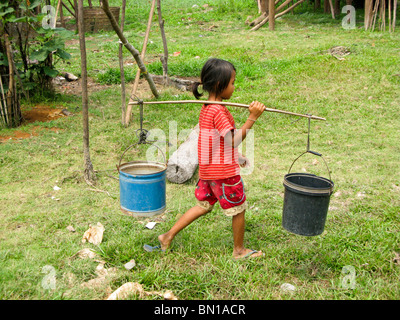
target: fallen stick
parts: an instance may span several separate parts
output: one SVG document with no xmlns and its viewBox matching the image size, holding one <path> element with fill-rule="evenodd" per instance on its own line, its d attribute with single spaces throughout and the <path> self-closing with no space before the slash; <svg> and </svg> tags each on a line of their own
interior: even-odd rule
<svg viewBox="0 0 400 320">
<path fill-rule="evenodd" d="M 189 103 L 206 104 L 217 104 L 245 108 L 249 108 L 249 105 L 245 104 L 227 102 L 215 101 L 193 100 L 179 100 L 175 101 L 145 101 L 141 102 L 135 101 L 127 103 L 130 105 L 138 105 L 142 103 L 144 104 L 142 105 L 161 104 L 185 104 Z M 265 107 L 264 111 L 284 114 L 302 117 L 310 118 L 316 120 L 321 120 L 325 121 L 326 119 L 321 117 L 310 115 L 306 115 L 287 111 L 276 109 L 269 108 Z"/>
</svg>

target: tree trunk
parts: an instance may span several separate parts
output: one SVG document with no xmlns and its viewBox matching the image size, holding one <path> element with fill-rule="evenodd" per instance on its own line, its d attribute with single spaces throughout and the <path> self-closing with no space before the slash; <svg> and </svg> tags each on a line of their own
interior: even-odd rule
<svg viewBox="0 0 400 320">
<path fill-rule="evenodd" d="M 270 31 L 274 31 L 275 27 L 275 0 L 269 0 L 269 17 L 270 15 L 269 22 L 269 29 Z"/>
<path fill-rule="evenodd" d="M 335 16 L 336 16 L 340 15 L 341 11 L 340 2 L 340 0 L 335 0 L 334 5 L 334 10 Z"/>
<path fill-rule="evenodd" d="M 22 117 L 19 97 L 17 92 L 16 79 L 16 72 L 14 63 L 13 59 L 12 48 L 9 38 L 8 34 L 4 33 L 4 46 L 5 52 L 7 56 L 8 62 L 8 84 L 7 82 L 8 89 L 4 96 L 5 90 L 3 80 L 1 86 L 3 100 L 3 113 L 5 117 L 4 120 L 8 119 L 7 120 L 6 125 L 9 127 L 16 127 L 20 125 L 22 121 Z"/>
<path fill-rule="evenodd" d="M 80 45 L 81 65 L 81 75 L 82 97 L 82 105 L 83 127 L 83 136 L 84 158 L 84 178 L 87 183 L 91 184 L 95 183 L 96 177 L 94 172 L 92 163 L 90 158 L 89 143 L 89 128 L 88 105 L 87 78 L 87 64 L 86 57 L 85 34 L 83 16 L 83 0 L 78 0 L 78 19 L 79 41 Z"/>
<path fill-rule="evenodd" d="M 269 0 L 258 0 L 258 3 L 259 13 L 268 13 L 269 5 Z"/>
</svg>

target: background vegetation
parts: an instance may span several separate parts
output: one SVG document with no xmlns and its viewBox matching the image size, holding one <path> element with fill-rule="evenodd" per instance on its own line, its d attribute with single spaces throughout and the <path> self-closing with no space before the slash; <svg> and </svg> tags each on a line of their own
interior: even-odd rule
<svg viewBox="0 0 400 320">
<path fill-rule="evenodd" d="M 139 128 L 138 110 L 133 109 L 133 120 L 129 129 L 120 125 L 120 88 L 118 83 L 118 38 L 112 31 L 87 35 L 88 76 L 99 84 L 115 83 L 92 91 L 89 97 L 91 158 L 99 179 L 95 187 L 87 185 L 82 178 L 83 164 L 81 96 L 63 93 L 40 101 L 55 108 L 64 107 L 76 115 L 46 122 L 27 124 L 18 129 L 28 131 L 40 125 L 40 134 L 23 140 L 0 143 L 0 299 L 103 299 L 125 282 L 140 282 L 146 290 L 171 290 L 182 299 L 400 299 L 400 227 L 399 108 L 400 32 L 365 32 L 362 25 L 363 11 L 357 10 L 357 29 L 346 30 L 341 27 L 342 15 L 336 20 L 305 5 L 277 20 L 275 33 L 264 28 L 250 33 L 245 21 L 249 15 L 258 15 L 253 1 L 225 0 L 213 1 L 163 0 L 163 11 L 170 55 L 169 62 L 170 76 L 198 78 L 201 67 L 210 56 L 233 61 L 237 70 L 236 92 L 230 101 L 248 103 L 256 99 L 270 107 L 325 117 L 327 122 L 313 121 L 311 125 L 311 149 L 322 153 L 329 166 L 335 184 L 324 234 L 314 237 L 303 237 L 286 232 L 281 225 L 283 198 L 283 178 L 295 158 L 306 149 L 307 121 L 266 112 L 255 125 L 255 160 L 253 173 L 244 177 L 250 209 L 246 213 L 247 220 L 245 242 L 248 247 L 262 250 L 267 255 L 262 259 L 233 261 L 231 223 L 218 206 L 213 212 L 190 226 L 176 237 L 172 252 L 164 255 L 146 253 L 142 248 L 145 243 L 157 245 L 157 235 L 169 229 L 180 215 L 194 204 L 194 191 L 197 175 L 183 185 L 167 184 L 167 211 L 163 216 L 146 220 L 126 216 L 119 210 L 119 189 L 115 167 L 125 149 L 137 140 L 135 130 Z M 171 121 L 176 121 L 179 131 L 192 128 L 197 124 L 199 108 L 194 105 L 145 106 L 145 129 L 163 129 L 169 139 Z M 136 48 L 141 48 L 149 9 L 149 1 L 127 1 L 126 36 Z M 106 268 L 116 267 L 119 272 L 104 286 L 88 289 L 80 284 L 97 277 L 95 270 L 98 262 L 72 258 L 81 248 L 93 248 L 106 263 Z M 157 20 L 155 16 L 145 61 L 152 73 L 163 74 L 159 57 L 163 50 Z M 66 44 L 72 59 L 57 68 L 80 75 L 79 41 L 76 34 Z M 81 241 L 83 233 L 99 221 L 105 226 L 103 241 L 98 247 Z M 311 156 L 305 157 L 292 171 L 301 170 L 327 176 L 322 160 Z M 57 282 L 54 290 L 44 290 L 42 268 L 47 265 L 54 267 Z M 193 99 L 190 93 L 160 87 L 162 100 Z M 345 265 L 355 269 L 355 289 L 343 285 Z M 326 51 L 335 46 L 345 46 L 352 52 L 341 61 Z M 230 108 L 238 126 L 245 122 L 247 110 Z M 126 72 L 135 74 L 132 57 L 125 51 Z M 137 94 L 144 99 L 153 99 L 144 81 Z M 297 288 L 293 293 L 283 292 L 280 286 L 289 282 Z M 128 154 L 126 160 L 143 158 L 145 150 Z M 125 270 L 123 264 L 134 258 L 137 266 L 130 271 Z M 144 227 L 146 221 L 155 220 L 159 222 L 152 231 Z M 17 129 L 0 129 L 0 137 L 12 134 Z M 66 229 L 70 224 L 76 229 L 74 233 Z M 25 103 L 24 110 L 34 107 Z"/>
</svg>

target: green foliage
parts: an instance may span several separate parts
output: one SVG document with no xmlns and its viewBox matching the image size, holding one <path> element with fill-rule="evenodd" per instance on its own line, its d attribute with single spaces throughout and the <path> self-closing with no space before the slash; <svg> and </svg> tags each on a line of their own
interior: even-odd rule
<svg viewBox="0 0 400 320">
<path fill-rule="evenodd" d="M 43 28 L 41 25 L 42 19 L 46 16 L 43 14 L 34 15 L 32 10 L 41 5 L 42 1 L 36 0 L 29 3 L 25 1 L 6 1 L 2 0 L 0 3 L 0 11 L 1 23 L 3 30 L 9 32 L 11 25 L 18 23 L 24 25 L 24 29 L 28 30 L 36 36 L 32 39 L 27 39 L 28 34 L 19 33 L 17 37 L 13 39 L 12 44 L 18 50 L 18 54 L 14 55 L 15 65 L 17 66 L 19 75 L 22 80 L 23 89 L 27 91 L 35 89 L 43 92 L 51 87 L 49 84 L 52 78 L 56 77 L 59 73 L 55 66 L 59 60 L 67 60 L 71 58 L 71 55 L 65 51 L 65 40 L 71 37 L 73 33 L 63 28 Z M 0 53 L 0 65 L 9 66 L 5 53 Z M 17 42 L 29 44 L 26 46 L 18 46 Z M 54 62 L 54 58 L 59 59 Z"/>
<path fill-rule="evenodd" d="M 114 84 L 120 84 L 121 82 L 121 73 L 119 68 L 110 68 L 103 72 L 99 73 L 97 77 L 97 81 L 101 84 L 105 84 L 109 85 Z M 125 82 L 129 82 L 135 79 L 136 75 L 136 74 L 132 68 L 124 70 Z"/>
<path fill-rule="evenodd" d="M 270 33 L 267 27 L 252 33 L 244 23 L 247 15 L 258 16 L 254 0 L 227 2 L 243 9 L 233 12 L 226 6 L 221 14 L 213 1 L 196 1 L 200 8 L 192 8 L 193 0 L 162 0 L 169 51 L 170 75 L 182 77 L 199 76 L 201 65 L 211 56 L 232 60 L 237 70 L 236 90 L 230 102 L 248 103 L 256 99 L 273 108 L 322 116 L 328 121 L 311 121 L 311 149 L 322 153 L 328 164 L 336 188 L 331 200 L 324 233 L 315 237 L 301 237 L 282 229 L 283 178 L 295 158 L 305 150 L 307 141 L 307 120 L 265 112 L 250 131 L 254 134 L 254 172 L 243 177 L 247 198 L 245 246 L 263 250 L 265 257 L 256 260 L 232 261 L 231 219 L 224 216 L 219 206 L 178 234 L 168 254 L 149 254 L 143 250 L 144 243 L 156 245 L 158 235 L 167 231 L 186 210 L 195 204 L 194 191 L 198 174 L 184 184 L 167 183 L 167 210 L 163 216 L 142 219 L 127 216 L 120 212 L 118 174 L 115 167 L 125 149 L 137 140 L 135 132 L 139 127 L 139 108 L 132 108 L 132 124 L 127 129 L 120 125 L 121 88 L 117 84 L 89 93 L 90 146 L 91 158 L 98 177 L 97 186 L 88 186 L 83 179 L 82 123 L 80 94 L 64 94 L 40 102 L 67 107 L 71 111 L 78 107 L 74 117 L 65 117 L 46 123 L 29 124 L 20 129 L 29 132 L 37 130 L 38 135 L 24 140 L 0 143 L 0 242 L 0 299 L 37 300 L 49 299 L 102 300 L 112 291 L 127 282 L 139 282 L 146 291 L 172 291 L 181 300 L 400 300 L 400 233 L 399 104 L 400 67 L 399 54 L 400 33 L 366 32 L 362 29 L 342 30 L 340 20 L 323 13 L 288 14 L 276 21 L 276 31 Z M 181 136 L 176 143 L 169 139 L 171 121 L 176 121 L 178 132 L 191 129 L 198 123 L 199 105 L 152 105 L 144 107 L 144 129 L 162 129 L 174 147 L 167 147 L 167 154 L 185 140 Z M 117 37 L 111 32 L 92 35 L 87 38 L 89 76 L 96 80 L 99 73 L 109 74 L 110 82 L 118 83 Z M 130 22 L 125 31 L 130 41 L 141 45 L 150 3 L 140 0 L 127 7 Z M 80 259 L 73 255 L 83 248 L 92 248 L 106 263 L 105 268 L 116 267 L 117 273 L 103 286 L 87 289 L 80 285 L 97 277 L 96 270 L 98 263 L 90 259 Z M 326 177 L 327 172 L 322 160 L 310 155 L 297 162 L 292 172 L 308 172 Z M 98 221 L 105 226 L 103 241 L 99 246 L 81 242 L 84 232 Z M 150 72 L 161 74 L 161 46 L 151 46 L 145 55 Z M 45 290 L 40 283 L 46 275 L 40 272 L 45 265 L 52 265 L 56 272 L 56 290 Z M 169 87 L 160 87 L 161 100 L 193 99 L 192 94 Z M 80 72 L 79 47 L 72 44 L 70 64 L 60 61 L 62 67 L 75 74 Z M 349 47 L 352 53 L 340 61 L 328 53 L 327 49 L 338 45 Z M 229 107 L 239 128 L 249 115 L 246 110 Z M 354 267 L 354 290 L 345 286 L 344 266 Z M 141 150 L 132 150 L 123 156 L 128 161 L 145 159 L 146 146 Z M 140 99 L 153 100 L 144 81 L 137 90 Z M 155 23 L 149 38 L 155 43 L 162 43 Z M 280 288 L 283 283 L 294 284 L 295 292 L 285 292 Z M 134 258 L 137 266 L 128 272 L 123 265 Z M 158 222 L 152 231 L 144 227 L 149 220 Z M 130 299 L 156 299 L 160 297 L 133 295 Z M 12 135 L 16 130 L 1 129 L 0 136 Z M 74 233 L 66 229 L 70 224 L 76 229 Z M 201 9 L 206 2 L 213 10 Z M 50 127 L 57 127 L 59 132 L 50 131 Z M 124 53 L 125 61 L 133 58 Z M 246 9 L 243 3 L 255 5 Z"/>
</svg>

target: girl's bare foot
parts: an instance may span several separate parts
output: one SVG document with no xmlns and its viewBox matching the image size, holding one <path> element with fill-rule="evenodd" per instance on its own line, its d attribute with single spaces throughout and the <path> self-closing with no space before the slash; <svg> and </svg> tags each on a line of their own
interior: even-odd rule
<svg viewBox="0 0 400 320">
<path fill-rule="evenodd" d="M 254 250 L 248 249 L 242 249 L 244 250 L 236 251 L 234 250 L 233 254 L 233 258 L 239 260 L 239 259 L 252 258 L 260 257 L 266 255 L 261 251 Z"/>
<path fill-rule="evenodd" d="M 166 233 L 158 236 L 158 239 L 161 245 L 161 249 L 164 251 L 169 248 L 169 247 L 171 243 L 173 238 L 169 237 L 168 233 Z"/>
</svg>

